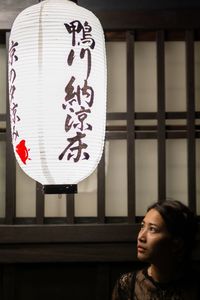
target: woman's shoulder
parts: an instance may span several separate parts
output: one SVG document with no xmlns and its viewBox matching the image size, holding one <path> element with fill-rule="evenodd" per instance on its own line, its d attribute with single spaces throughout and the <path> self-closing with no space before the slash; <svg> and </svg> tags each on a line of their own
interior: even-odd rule
<svg viewBox="0 0 200 300">
<path fill-rule="evenodd" d="M 121 284 L 125 284 L 125 285 L 129 283 L 132 279 L 133 276 L 135 272 L 127 272 L 129 273 L 125 273 L 120 276 L 119 280 Z"/>
<path fill-rule="evenodd" d="M 129 273 L 125 273 L 120 276 L 115 285 L 112 296 L 112 300 L 121 300 L 130 299 L 134 289 L 134 282 L 135 272 L 127 272 Z"/>
</svg>

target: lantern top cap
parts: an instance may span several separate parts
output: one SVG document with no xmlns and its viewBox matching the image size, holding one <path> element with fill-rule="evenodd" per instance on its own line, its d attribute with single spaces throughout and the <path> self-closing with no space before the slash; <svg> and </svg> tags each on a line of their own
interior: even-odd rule
<svg viewBox="0 0 200 300">
<path fill-rule="evenodd" d="M 76 1 L 70 0 L 44 0 L 40 3 L 46 2 L 47 4 L 48 2 L 53 3 L 67 3 L 70 4 L 68 3 L 75 4 L 76 4 Z"/>
</svg>

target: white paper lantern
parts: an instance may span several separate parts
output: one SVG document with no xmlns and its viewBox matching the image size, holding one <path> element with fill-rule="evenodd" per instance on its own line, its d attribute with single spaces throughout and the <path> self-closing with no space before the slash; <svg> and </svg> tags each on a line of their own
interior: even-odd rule
<svg viewBox="0 0 200 300">
<path fill-rule="evenodd" d="M 9 51 L 9 93 L 12 142 L 17 161 L 23 170 L 31 177 L 44 185 L 53 184 L 76 184 L 91 174 L 97 166 L 101 157 L 103 149 L 105 134 L 106 104 L 106 68 L 105 45 L 103 31 L 98 19 L 89 11 L 68 0 L 47 0 L 30 7 L 21 12 L 15 20 L 10 34 Z"/>
</svg>

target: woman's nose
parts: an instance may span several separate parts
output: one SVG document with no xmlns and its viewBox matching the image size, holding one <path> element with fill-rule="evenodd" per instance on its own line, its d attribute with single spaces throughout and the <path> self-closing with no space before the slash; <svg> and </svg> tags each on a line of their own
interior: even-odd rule
<svg viewBox="0 0 200 300">
<path fill-rule="evenodd" d="M 146 241 L 146 231 L 143 227 L 139 232 L 138 236 L 138 240 L 144 242 Z"/>
</svg>

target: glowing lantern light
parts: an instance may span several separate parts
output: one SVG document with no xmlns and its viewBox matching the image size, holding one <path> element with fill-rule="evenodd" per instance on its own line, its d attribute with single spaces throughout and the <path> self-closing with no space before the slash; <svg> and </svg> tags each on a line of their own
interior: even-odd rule
<svg viewBox="0 0 200 300">
<path fill-rule="evenodd" d="M 65 184 L 76 184 L 91 174 L 97 166 L 102 154 L 105 135 L 106 101 L 106 65 L 104 35 L 99 20 L 89 11 L 68 0 L 46 0 L 22 11 L 15 20 L 10 34 L 9 53 L 9 96 L 12 142 L 17 161 L 26 174 L 44 185 Z"/>
</svg>

